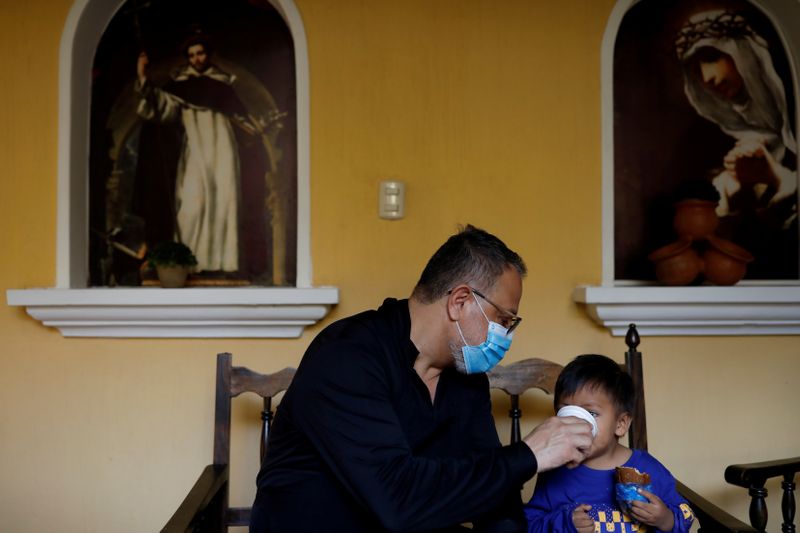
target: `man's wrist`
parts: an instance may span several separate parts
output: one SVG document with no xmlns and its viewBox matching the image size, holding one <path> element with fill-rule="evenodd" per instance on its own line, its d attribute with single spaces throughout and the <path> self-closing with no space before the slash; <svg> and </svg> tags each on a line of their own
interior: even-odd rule
<svg viewBox="0 0 800 533">
<path fill-rule="evenodd" d="M 533 477 L 538 471 L 538 461 L 536 456 L 526 442 L 523 441 L 506 446 L 511 454 L 510 459 L 511 463 L 521 476 L 521 481 L 524 482 Z"/>
</svg>

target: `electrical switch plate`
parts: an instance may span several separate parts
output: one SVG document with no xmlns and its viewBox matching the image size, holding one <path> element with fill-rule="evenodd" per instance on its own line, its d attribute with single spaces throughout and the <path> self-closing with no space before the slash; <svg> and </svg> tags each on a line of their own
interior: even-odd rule
<svg viewBox="0 0 800 533">
<path fill-rule="evenodd" d="M 401 181 L 391 180 L 381 181 L 379 185 L 379 216 L 384 219 L 395 220 L 403 218 L 405 211 L 405 183 Z"/>
</svg>

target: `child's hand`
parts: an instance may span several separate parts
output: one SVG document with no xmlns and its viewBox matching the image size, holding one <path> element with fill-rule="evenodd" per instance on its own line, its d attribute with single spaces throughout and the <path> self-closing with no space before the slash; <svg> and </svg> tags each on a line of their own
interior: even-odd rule
<svg viewBox="0 0 800 533">
<path fill-rule="evenodd" d="M 589 516 L 588 511 L 592 506 L 585 504 L 579 504 L 574 510 L 572 516 L 573 524 L 579 533 L 593 533 L 595 530 L 595 524 L 592 518 Z"/>
<path fill-rule="evenodd" d="M 674 526 L 674 517 L 672 513 L 657 495 L 639 488 L 638 492 L 650 501 L 646 502 L 636 500 L 631 502 L 631 514 L 633 518 L 646 525 L 650 525 L 662 531 L 671 531 Z"/>
</svg>

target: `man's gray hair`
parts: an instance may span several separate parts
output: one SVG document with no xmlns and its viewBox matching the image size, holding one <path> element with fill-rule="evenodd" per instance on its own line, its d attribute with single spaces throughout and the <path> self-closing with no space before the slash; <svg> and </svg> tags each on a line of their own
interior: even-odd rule
<svg viewBox="0 0 800 533">
<path fill-rule="evenodd" d="M 452 289 L 461 284 L 466 284 L 488 292 L 507 268 L 513 268 L 523 277 L 528 273 L 524 262 L 518 254 L 511 250 L 498 238 L 482 229 L 468 225 L 460 229 L 458 233 L 452 236 L 438 249 L 427 263 L 411 296 L 424 303 L 431 303 L 448 293 Z"/>
</svg>

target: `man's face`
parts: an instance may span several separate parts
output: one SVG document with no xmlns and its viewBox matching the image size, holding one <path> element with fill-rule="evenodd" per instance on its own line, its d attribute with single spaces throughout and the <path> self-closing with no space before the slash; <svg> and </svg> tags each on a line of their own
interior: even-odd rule
<svg viewBox="0 0 800 533">
<path fill-rule="evenodd" d="M 498 279 L 494 287 L 487 294 L 479 296 L 473 296 L 473 300 L 481 309 L 488 319 L 501 325 L 506 328 L 510 328 L 514 318 L 517 314 L 522 292 L 522 278 L 515 269 L 508 267 Z"/>
<path fill-rule="evenodd" d="M 485 341 L 487 337 L 488 324 L 487 319 L 505 326 L 509 321 L 511 317 L 517 314 L 522 293 L 522 279 L 520 275 L 514 268 L 508 267 L 497 280 L 493 288 L 488 291 L 487 297 L 491 300 L 492 304 L 474 295 L 470 298 L 466 313 L 462 317 L 459 323 L 467 343 L 473 346 L 478 345 Z M 461 351 L 464 342 L 454 328 L 454 335 L 449 344 L 458 370 L 464 372 L 465 368 Z"/>
<path fill-rule="evenodd" d="M 208 68 L 209 64 L 208 56 L 205 48 L 203 44 L 197 44 L 190 46 L 187 50 L 187 55 L 189 63 L 193 68 L 199 72 L 203 72 Z"/>
</svg>

